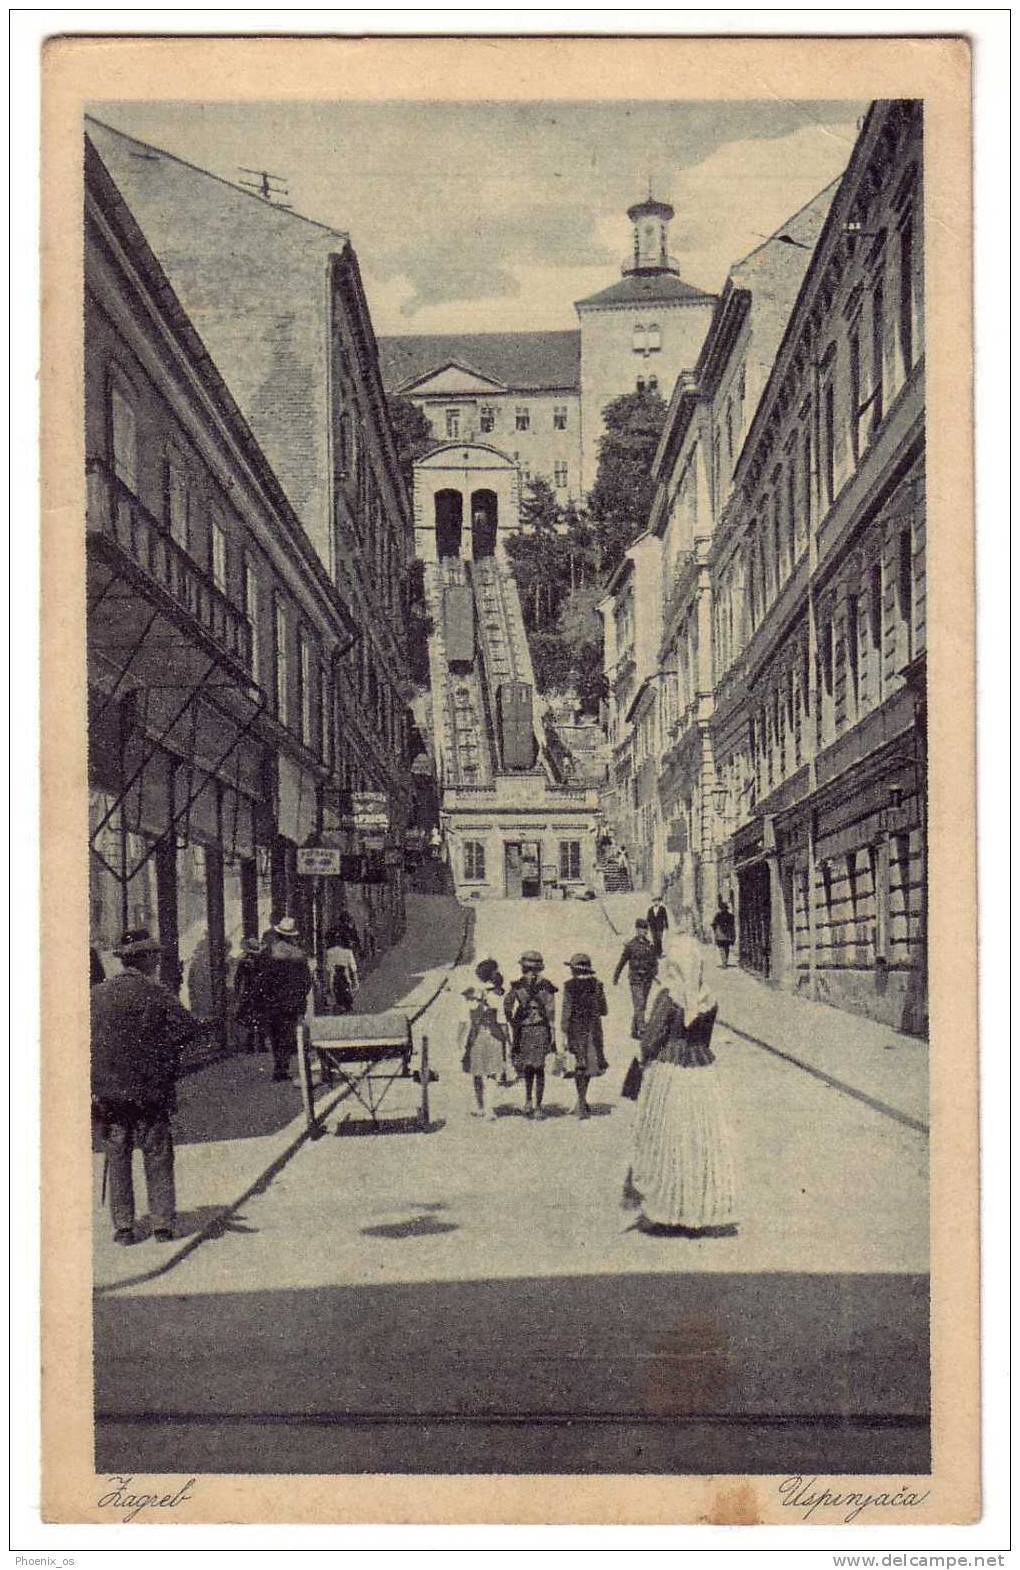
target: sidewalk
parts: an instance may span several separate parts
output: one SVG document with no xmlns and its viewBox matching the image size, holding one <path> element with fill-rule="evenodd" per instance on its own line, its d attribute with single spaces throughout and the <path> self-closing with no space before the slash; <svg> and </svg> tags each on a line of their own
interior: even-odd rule
<svg viewBox="0 0 1020 1570">
<path fill-rule="evenodd" d="M 174 1133 L 178 1213 L 175 1245 L 159 1245 L 151 1239 L 145 1214 L 145 1184 L 137 1159 L 135 1177 L 139 1243 L 128 1250 L 114 1244 L 107 1210 L 99 1213 L 103 1160 L 102 1153 L 94 1155 L 94 1288 L 101 1290 L 138 1283 L 164 1273 L 208 1236 L 247 1231 L 242 1203 L 251 1193 L 253 1197 L 308 1136 L 298 1083 L 272 1083 L 272 1057 L 264 1053 L 234 1055 L 196 1068 L 179 1081 Z M 359 992 L 355 1005 L 360 1012 L 379 1012 L 392 1007 L 406 1008 L 411 1015 L 430 1004 L 453 965 L 470 954 L 474 915 L 449 896 L 408 895 L 406 935 L 384 955 Z M 316 1086 L 315 1099 L 327 1107 L 340 1096 L 335 1090 Z"/>
<path fill-rule="evenodd" d="M 719 1022 L 772 1050 L 794 1059 L 809 1072 L 832 1080 L 896 1113 L 903 1120 L 926 1131 L 930 1121 L 928 1094 L 928 1043 L 865 1017 L 774 988 L 735 965 L 722 969 L 714 946 L 705 945 L 706 978 L 719 1000 Z M 621 944 L 632 931 L 635 918 L 644 914 L 650 899 L 646 892 L 605 896 L 600 903 L 609 922 L 621 931 Z"/>
</svg>

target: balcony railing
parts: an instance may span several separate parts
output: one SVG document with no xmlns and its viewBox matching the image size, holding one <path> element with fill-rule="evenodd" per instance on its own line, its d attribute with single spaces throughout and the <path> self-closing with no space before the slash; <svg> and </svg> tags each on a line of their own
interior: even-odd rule
<svg viewBox="0 0 1020 1570">
<path fill-rule="evenodd" d="M 638 262 L 633 249 L 624 256 L 621 263 L 621 272 L 625 274 L 665 270 L 679 274 L 681 269 L 678 259 L 673 256 L 657 252 L 652 256 Z"/>
<path fill-rule="evenodd" d="M 251 667 L 253 633 L 245 615 L 170 534 L 166 526 L 154 517 L 128 487 L 103 464 L 91 463 L 87 473 L 87 532 L 114 541 L 158 588 L 195 621 L 226 655 L 249 671 Z"/>
</svg>

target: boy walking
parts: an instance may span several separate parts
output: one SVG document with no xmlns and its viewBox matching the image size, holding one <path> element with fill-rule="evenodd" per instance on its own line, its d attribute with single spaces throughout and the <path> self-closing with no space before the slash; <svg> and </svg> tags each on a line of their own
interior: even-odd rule
<svg viewBox="0 0 1020 1570">
<path fill-rule="evenodd" d="M 613 976 L 613 985 L 617 984 L 625 967 L 627 969 L 633 1009 L 631 1033 L 634 1039 L 639 1039 L 644 1029 L 645 1020 L 644 1013 L 651 985 L 658 971 L 658 960 L 654 946 L 649 935 L 649 925 L 647 919 L 639 918 L 635 924 L 635 935 L 624 947 Z"/>
</svg>

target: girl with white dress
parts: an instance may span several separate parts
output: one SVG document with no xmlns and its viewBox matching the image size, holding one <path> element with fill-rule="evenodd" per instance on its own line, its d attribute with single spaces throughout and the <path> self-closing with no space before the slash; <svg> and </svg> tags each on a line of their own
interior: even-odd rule
<svg viewBox="0 0 1020 1570">
<path fill-rule="evenodd" d="M 463 1006 L 458 1024 L 458 1044 L 462 1049 L 462 1069 L 472 1077 L 475 1100 L 472 1115 L 493 1122 L 496 1116 L 493 1103 L 497 1085 L 503 1075 L 506 1044 L 506 1029 L 501 1018 L 500 1002 L 504 992 L 503 979 L 494 961 L 482 961 L 475 971 L 476 983 L 462 992 Z"/>
</svg>

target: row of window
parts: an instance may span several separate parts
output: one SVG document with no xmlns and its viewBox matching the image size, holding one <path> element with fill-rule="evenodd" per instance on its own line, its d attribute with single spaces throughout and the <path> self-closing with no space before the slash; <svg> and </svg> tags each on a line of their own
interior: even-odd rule
<svg viewBox="0 0 1020 1570">
<path fill-rule="evenodd" d="M 824 748 L 884 701 L 889 683 L 889 668 L 899 671 L 915 654 L 913 537 L 909 527 L 898 532 L 892 547 L 843 587 L 839 603 L 830 603 L 820 611 L 815 686 L 817 697 L 814 732 L 815 747 Z M 806 643 L 802 643 L 799 656 L 778 676 L 768 697 L 749 721 L 749 746 L 758 798 L 765 795 L 801 766 L 808 752 L 805 745 L 811 714 L 811 678 Z"/>
<path fill-rule="evenodd" d="M 783 454 L 762 482 L 761 493 L 748 509 L 753 519 L 744 544 L 715 580 L 714 622 L 716 680 L 720 679 L 764 619 L 807 551 L 813 520 L 820 524 L 842 488 L 865 457 L 898 392 L 916 364 L 923 346 L 923 281 L 915 240 L 914 216 L 909 184 L 903 182 L 894 230 L 875 229 L 869 254 L 846 280 L 843 307 L 829 305 L 827 318 L 833 335 L 820 354 L 810 340 L 811 326 L 805 322 L 799 385 L 788 385 L 784 407 L 799 407 L 797 421 L 783 440 Z M 724 455 L 736 462 L 740 425 L 728 405 L 715 431 L 714 471 L 717 485 Z M 847 241 L 850 258 L 857 241 Z"/>
<path fill-rule="evenodd" d="M 464 840 L 463 845 L 463 879 L 469 882 L 486 882 L 486 849 L 484 841 Z M 560 840 L 558 848 L 559 877 L 563 881 L 581 881 L 581 842 L 577 840 Z"/>
<path fill-rule="evenodd" d="M 225 523 L 195 490 L 183 453 L 172 446 L 165 455 L 163 493 L 165 526 L 176 544 L 206 568 L 218 591 L 231 600 L 239 590 L 240 605 L 251 632 L 251 674 L 263 685 L 266 632 L 271 629 L 271 694 L 275 716 L 325 762 L 332 764 L 334 732 L 329 666 L 319 657 L 315 637 L 296 619 L 285 598 L 275 591 L 269 597 L 263 593 L 258 557 L 249 549 L 238 553 L 236 588 L 231 571 L 232 551 Z M 407 716 L 388 683 L 379 679 L 365 638 L 357 643 L 356 672 L 358 696 L 391 751 L 401 756 L 407 747 Z M 119 378 L 113 377 L 109 390 L 111 460 L 115 476 L 134 496 L 139 492 L 138 429 L 136 410 Z M 374 538 L 385 542 L 388 533 L 379 526 Z"/>
<path fill-rule="evenodd" d="M 459 440 L 462 433 L 462 420 L 467 411 L 459 407 L 449 407 L 444 410 L 445 435 L 448 440 Z M 479 409 L 479 428 L 482 433 L 490 434 L 497 429 L 499 411 L 496 405 L 483 405 Z M 519 432 L 532 430 L 532 413 L 529 405 L 516 405 L 514 414 L 513 429 Z M 554 405 L 552 413 L 552 429 L 565 431 L 568 427 L 568 405 Z"/>
</svg>

